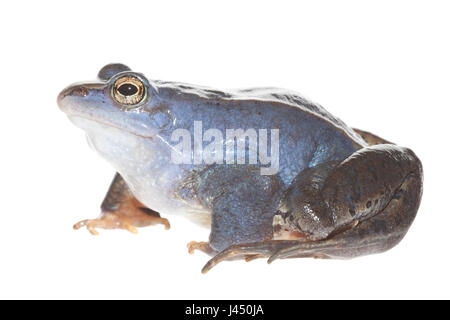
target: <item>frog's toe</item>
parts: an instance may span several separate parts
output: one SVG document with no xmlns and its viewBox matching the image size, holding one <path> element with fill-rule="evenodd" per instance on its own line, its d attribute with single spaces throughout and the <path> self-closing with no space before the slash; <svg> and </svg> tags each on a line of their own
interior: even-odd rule
<svg viewBox="0 0 450 320">
<path fill-rule="evenodd" d="M 217 251 L 210 247 L 209 243 L 204 241 L 200 242 L 194 241 L 192 241 L 187 244 L 187 246 L 189 254 L 192 254 L 197 250 L 201 251 L 211 256 L 217 254 Z"/>
<path fill-rule="evenodd" d="M 255 259 L 260 258 L 268 257 L 277 252 L 288 245 L 292 245 L 296 241 L 290 240 L 274 240 L 272 241 L 268 241 L 244 244 L 233 245 L 227 248 L 219 253 L 209 260 L 202 270 L 202 273 L 206 273 L 219 263 L 226 260 L 233 260 L 239 258 L 244 258 L 247 262 Z"/>
<path fill-rule="evenodd" d="M 321 250 L 330 250 L 335 249 L 336 245 L 333 240 L 326 240 L 319 242 L 309 242 L 303 243 L 299 242 L 278 250 L 269 257 L 267 263 L 269 264 L 278 259 L 295 258 L 306 258 L 308 257 L 325 259 L 331 258 Z"/>
<path fill-rule="evenodd" d="M 163 225 L 164 225 L 165 229 L 165 230 L 169 230 L 170 228 L 170 224 L 168 220 L 169 219 L 163 218 L 158 218 L 160 219 L 156 222 Z"/>
<path fill-rule="evenodd" d="M 98 233 L 95 229 L 92 223 L 92 222 L 97 219 L 86 219 L 78 222 L 73 225 L 73 229 L 76 230 L 77 230 L 85 226 L 86 226 L 87 230 L 93 235 L 98 235 Z"/>
<path fill-rule="evenodd" d="M 205 274 L 215 266 L 221 262 L 230 259 L 243 255 L 247 255 L 248 256 L 253 254 L 257 254 L 259 253 L 249 252 L 247 248 L 246 248 L 241 245 L 234 245 L 222 251 L 207 262 L 207 263 L 202 269 L 202 273 Z"/>
<path fill-rule="evenodd" d="M 135 234 L 139 233 L 137 229 L 127 217 L 119 216 L 115 214 L 109 213 L 105 213 L 101 218 L 95 219 L 88 219 L 82 220 L 73 225 L 73 229 L 77 230 L 84 227 L 93 235 L 99 235 L 97 228 L 106 229 L 123 229 Z"/>
<path fill-rule="evenodd" d="M 264 258 L 265 256 L 261 254 L 251 254 L 253 255 L 249 255 L 245 256 L 245 261 L 248 262 L 261 258 Z"/>
</svg>

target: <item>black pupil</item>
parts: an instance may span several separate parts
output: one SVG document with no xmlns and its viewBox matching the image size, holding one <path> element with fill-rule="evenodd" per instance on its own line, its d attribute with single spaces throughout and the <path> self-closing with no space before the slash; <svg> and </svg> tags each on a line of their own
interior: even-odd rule
<svg viewBox="0 0 450 320">
<path fill-rule="evenodd" d="M 127 83 L 122 85 L 117 89 L 119 93 L 125 96 L 130 96 L 135 94 L 138 92 L 138 88 L 135 85 Z"/>
</svg>

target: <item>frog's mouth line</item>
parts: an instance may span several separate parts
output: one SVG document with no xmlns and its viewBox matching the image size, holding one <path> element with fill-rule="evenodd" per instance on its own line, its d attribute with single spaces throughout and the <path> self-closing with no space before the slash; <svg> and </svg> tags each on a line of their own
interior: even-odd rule
<svg viewBox="0 0 450 320">
<path fill-rule="evenodd" d="M 77 115 L 71 114 L 73 115 L 67 115 L 69 119 L 73 122 L 75 126 L 79 127 L 84 130 L 86 130 L 84 127 L 80 126 L 78 122 L 76 120 L 77 118 L 97 123 L 104 126 L 113 128 L 118 130 L 123 131 L 138 137 L 146 139 L 154 140 L 153 136 L 147 135 L 138 134 L 138 133 L 127 130 L 121 127 L 119 127 L 111 123 L 106 122 L 91 118 L 86 116 Z"/>
</svg>

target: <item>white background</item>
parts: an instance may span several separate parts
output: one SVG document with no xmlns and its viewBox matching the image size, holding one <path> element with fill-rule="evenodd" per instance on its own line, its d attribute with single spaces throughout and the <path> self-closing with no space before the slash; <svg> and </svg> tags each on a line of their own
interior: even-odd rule
<svg viewBox="0 0 450 320">
<path fill-rule="evenodd" d="M 448 142 L 450 97 L 450 6 L 444 1 L 316 1 L 304 2 L 224 1 L 220 3 L 211 1 L 77 1 L 71 3 L 62 1 L 10 1 L 3 4 L 0 12 L 1 58 L 0 93 L 1 166 L 0 253 L 0 298 L 235 298 L 258 299 L 339 298 L 449 298 L 449 239 L 450 235 Z M 349 125 L 371 131 L 399 144 L 412 148 L 423 161 L 425 177 L 423 200 L 416 219 L 404 240 L 389 252 L 346 261 L 304 259 L 277 261 L 269 266 L 263 259 L 251 262 L 225 262 L 204 276 L 199 271 L 209 257 L 201 253 L 188 255 L 185 245 L 192 240 L 207 240 L 208 232 L 181 218 L 169 217 L 173 228 L 167 232 L 160 226 L 141 229 L 137 236 L 121 230 L 103 231 L 95 238 L 85 230 L 73 231 L 71 225 L 79 219 L 97 217 L 100 204 L 115 171 L 88 147 L 82 131 L 73 126 L 56 105 L 56 96 L 62 88 L 75 81 L 94 79 L 99 69 L 109 62 L 123 62 L 152 79 L 180 81 L 225 89 L 258 86 L 275 86 L 295 90 L 318 102 Z"/>
</svg>

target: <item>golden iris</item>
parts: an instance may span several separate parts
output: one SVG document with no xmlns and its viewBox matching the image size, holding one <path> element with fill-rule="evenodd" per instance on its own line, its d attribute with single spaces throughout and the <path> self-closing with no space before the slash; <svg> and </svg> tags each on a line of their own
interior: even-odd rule
<svg viewBox="0 0 450 320">
<path fill-rule="evenodd" d="M 146 94 L 146 90 L 145 86 L 142 81 L 135 77 L 131 76 L 125 76 L 116 80 L 112 89 L 112 95 L 117 102 L 125 106 L 133 106 L 138 104 L 144 99 Z"/>
</svg>

